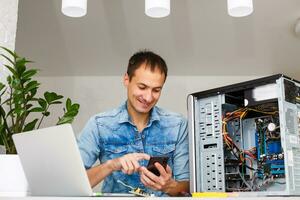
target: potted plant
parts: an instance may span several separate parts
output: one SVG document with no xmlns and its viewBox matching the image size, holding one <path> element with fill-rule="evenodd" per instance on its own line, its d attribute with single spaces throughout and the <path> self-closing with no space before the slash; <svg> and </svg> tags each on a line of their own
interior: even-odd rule
<svg viewBox="0 0 300 200">
<path fill-rule="evenodd" d="M 3 54 L 0 55 L 10 63 L 4 66 L 12 73 L 7 78 L 7 84 L 0 82 L 0 144 L 4 145 L 7 154 L 16 154 L 16 150 L 11 135 L 40 128 L 41 125 L 44 119 L 50 115 L 50 108 L 55 105 L 62 103 L 63 96 L 55 93 L 46 91 L 42 97 L 36 97 L 37 91 L 39 87 L 40 83 L 32 78 L 36 75 L 38 71 L 37 69 L 27 69 L 26 64 L 32 62 L 24 58 L 19 56 L 14 52 L 4 47 L 0 47 L 4 50 L 11 56 L 11 58 Z M 66 101 L 63 116 L 59 117 L 56 125 L 67 123 L 72 123 L 79 110 L 79 104 L 74 103 L 74 105 L 69 97 Z M 32 113 L 39 113 L 40 117 L 29 120 Z"/>
<path fill-rule="evenodd" d="M 16 154 L 16 149 L 11 135 L 40 128 L 41 125 L 45 118 L 49 116 L 51 107 L 55 106 L 62 103 L 63 96 L 53 92 L 45 91 L 42 97 L 37 97 L 37 93 L 40 83 L 32 78 L 37 74 L 38 69 L 29 69 L 26 65 L 32 62 L 25 58 L 21 57 L 14 52 L 4 47 L 0 47 L 6 54 L 0 54 L 7 61 L 4 65 L 10 72 L 7 78 L 7 83 L 0 82 L 0 145 L 4 145 L 7 154 Z M 67 123 L 72 123 L 79 110 L 80 105 L 76 103 L 72 103 L 71 99 L 67 98 L 64 109 L 63 107 L 64 114 L 58 118 L 56 125 Z M 10 182 L 1 176 L 0 177 L 6 183 L 0 184 L 0 194 L 2 189 L 1 186 L 5 185 Z M 0 161 L 2 173 L 6 173 L 3 165 L 3 161 Z M 5 176 L 9 178 L 10 174 Z"/>
</svg>

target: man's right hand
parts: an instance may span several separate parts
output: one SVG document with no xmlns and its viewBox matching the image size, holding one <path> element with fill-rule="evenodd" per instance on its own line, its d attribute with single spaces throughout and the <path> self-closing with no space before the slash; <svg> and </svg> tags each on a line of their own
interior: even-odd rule
<svg viewBox="0 0 300 200">
<path fill-rule="evenodd" d="M 139 171 L 140 166 L 138 161 L 141 160 L 148 160 L 150 159 L 150 155 L 143 153 L 130 153 L 118 158 L 110 160 L 107 163 L 111 168 L 114 171 L 120 170 L 124 173 L 129 175 Z"/>
</svg>

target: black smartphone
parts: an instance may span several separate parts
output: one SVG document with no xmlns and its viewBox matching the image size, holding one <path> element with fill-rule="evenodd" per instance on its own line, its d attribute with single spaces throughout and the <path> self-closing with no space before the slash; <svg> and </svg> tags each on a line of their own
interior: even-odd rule
<svg viewBox="0 0 300 200">
<path fill-rule="evenodd" d="M 153 156 L 155 157 L 150 157 L 150 159 L 147 166 L 147 169 L 157 176 L 160 176 L 160 172 L 158 170 L 155 166 L 154 164 L 157 162 L 161 164 L 164 168 L 165 170 L 167 166 L 167 164 L 169 157 L 161 156 Z"/>
</svg>

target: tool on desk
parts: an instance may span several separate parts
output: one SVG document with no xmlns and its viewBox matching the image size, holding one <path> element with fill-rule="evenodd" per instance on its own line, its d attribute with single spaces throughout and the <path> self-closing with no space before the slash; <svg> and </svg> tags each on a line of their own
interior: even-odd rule
<svg viewBox="0 0 300 200">
<path fill-rule="evenodd" d="M 128 192 L 137 196 L 146 197 L 154 197 L 154 195 L 146 192 L 142 189 L 138 187 L 133 187 L 127 184 L 126 184 L 120 180 L 118 180 L 116 181 L 126 187 L 132 189 Z"/>
</svg>

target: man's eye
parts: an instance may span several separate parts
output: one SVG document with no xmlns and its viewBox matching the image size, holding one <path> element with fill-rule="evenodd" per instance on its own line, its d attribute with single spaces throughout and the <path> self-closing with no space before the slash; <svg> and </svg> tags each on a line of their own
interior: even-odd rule
<svg viewBox="0 0 300 200">
<path fill-rule="evenodd" d="M 139 85 L 139 89 L 143 90 L 147 87 L 140 86 Z"/>
<path fill-rule="evenodd" d="M 154 92 L 158 93 L 162 90 L 158 89 L 156 90 L 154 90 Z"/>
</svg>

